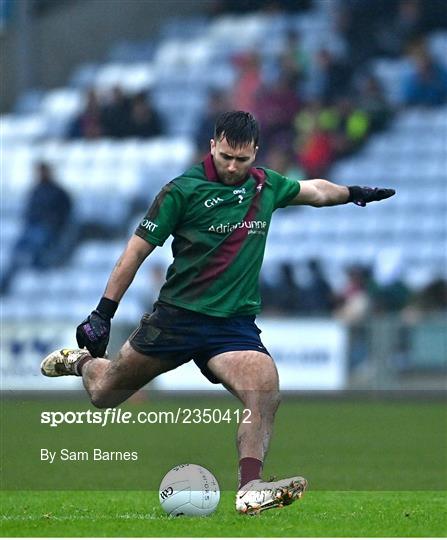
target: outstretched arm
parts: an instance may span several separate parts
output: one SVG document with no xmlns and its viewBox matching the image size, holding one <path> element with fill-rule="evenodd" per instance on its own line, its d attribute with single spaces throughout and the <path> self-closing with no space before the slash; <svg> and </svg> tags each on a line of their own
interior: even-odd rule
<svg viewBox="0 0 447 540">
<path fill-rule="evenodd" d="M 344 186 L 332 183 L 323 179 L 313 179 L 315 180 L 300 181 L 301 188 L 299 194 L 288 204 L 293 205 L 308 205 L 316 207 L 321 207 L 338 205 L 353 202 L 360 206 L 366 206 L 368 202 L 379 201 L 390 197 L 395 194 L 395 189 L 374 188 L 355 186 Z"/>
<path fill-rule="evenodd" d="M 155 249 L 154 245 L 149 243 L 138 236 L 134 234 L 129 241 L 123 253 L 116 264 L 109 278 L 104 294 L 95 310 L 76 328 L 76 339 L 80 348 L 86 347 L 92 356 L 101 358 L 105 355 L 110 333 L 111 321 L 122 297 L 132 282 L 138 269 L 149 254 Z"/>
</svg>

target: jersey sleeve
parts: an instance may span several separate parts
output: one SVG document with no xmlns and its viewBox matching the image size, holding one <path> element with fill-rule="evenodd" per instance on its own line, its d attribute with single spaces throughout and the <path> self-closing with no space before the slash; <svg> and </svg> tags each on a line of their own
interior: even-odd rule
<svg viewBox="0 0 447 540">
<path fill-rule="evenodd" d="M 184 197 L 182 193 L 173 182 L 169 182 L 159 193 L 134 233 L 153 245 L 162 246 L 168 237 L 173 233 L 183 214 L 185 203 Z"/>
<path fill-rule="evenodd" d="M 267 176 L 273 187 L 275 195 L 275 200 L 274 209 L 286 207 L 292 199 L 300 192 L 300 182 L 289 178 L 278 173 L 278 172 L 268 169 L 266 169 Z"/>
</svg>

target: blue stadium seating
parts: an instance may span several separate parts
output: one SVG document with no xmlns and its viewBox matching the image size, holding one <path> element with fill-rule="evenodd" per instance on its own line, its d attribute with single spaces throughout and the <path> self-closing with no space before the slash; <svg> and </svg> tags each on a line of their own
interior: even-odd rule
<svg viewBox="0 0 447 540">
<path fill-rule="evenodd" d="M 311 52 L 323 45 L 342 55 L 345 49 L 344 42 L 331 23 L 330 2 L 317 2 L 314 13 L 288 16 L 247 15 L 242 17 L 222 16 L 210 22 L 201 18 L 191 19 L 187 24 L 173 20 L 162 29 L 158 41 L 118 44 L 110 53 L 108 63 L 81 65 L 71 77 L 69 86 L 44 93 L 31 93 L 19 100 L 17 113 L 1 116 L 1 132 L 3 149 L 1 218 L 2 240 L 2 264 L 8 260 L 8 254 L 19 227 L 20 206 L 26 191 L 32 183 L 32 166 L 35 159 L 46 159 L 54 166 L 57 177 L 74 197 L 78 222 L 87 223 L 106 217 L 110 226 L 133 229 L 136 216 L 131 215 L 135 203 L 141 208 L 147 205 L 163 184 L 184 170 L 196 156 L 193 138 L 205 110 L 210 89 L 231 87 L 237 75 L 230 59 L 232 53 L 257 48 L 268 66 L 283 51 L 285 30 L 295 28 L 301 31 L 304 46 Z M 383 250 L 394 249 L 401 256 L 403 277 L 413 286 L 438 275 L 447 276 L 446 258 L 447 172 L 446 122 L 447 107 L 428 110 L 416 108 L 401 110 L 386 131 L 374 135 L 360 152 L 335 164 L 328 177 L 341 184 L 387 185 L 397 189 L 399 194 L 385 205 L 375 205 L 362 209 L 354 206 L 317 209 L 307 207 L 280 212 L 275 216 L 265 260 L 267 273 L 286 259 L 301 262 L 311 257 L 321 257 L 328 277 L 334 286 L 341 286 L 343 267 L 354 262 L 373 263 Z M 77 321 L 88 312 L 101 294 L 108 275 L 125 243 L 122 239 L 93 240 L 78 247 L 67 267 L 51 270 L 43 281 L 38 271 L 26 270 L 19 272 L 11 294 L 3 301 L 3 316 L 15 319 L 24 315 L 65 317 Z M 167 136 L 147 141 L 63 141 L 62 136 L 72 118 L 82 108 L 84 89 L 92 86 L 100 91 L 108 91 L 118 83 L 127 91 L 150 90 L 156 107 L 167 125 Z M 121 319 L 134 321 L 157 288 L 148 277 L 152 265 L 166 265 L 169 258 L 169 246 L 147 261 L 147 271 L 137 278 L 120 310 Z M 373 61 L 373 70 L 383 84 L 391 103 L 399 103 L 398 81 L 407 68 L 406 61 L 378 58 Z M 437 32 L 429 40 L 432 52 L 444 63 L 447 33 Z M 271 37 L 267 49 L 261 46 L 266 31 Z"/>
</svg>

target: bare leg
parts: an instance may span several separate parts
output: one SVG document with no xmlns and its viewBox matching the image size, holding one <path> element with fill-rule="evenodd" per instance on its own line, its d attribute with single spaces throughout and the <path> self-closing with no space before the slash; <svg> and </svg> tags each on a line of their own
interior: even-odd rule
<svg viewBox="0 0 447 540">
<path fill-rule="evenodd" d="M 250 423 L 241 423 L 238 428 L 237 443 L 239 455 L 239 459 L 250 457 L 263 461 L 267 452 L 272 432 L 275 414 L 280 402 L 278 373 L 271 357 L 263 353 L 255 351 L 237 351 L 219 354 L 208 361 L 208 367 L 223 383 L 227 389 L 240 399 L 244 407 L 251 410 Z"/>
<path fill-rule="evenodd" d="M 273 482 L 261 481 L 261 467 L 267 452 L 271 436 L 275 414 L 279 404 L 279 383 L 276 367 L 271 357 L 258 351 L 244 351 L 242 352 L 230 352 L 215 356 L 208 363 L 208 367 L 224 384 L 229 390 L 241 400 L 245 407 L 251 410 L 251 424 L 241 424 L 238 429 L 239 473 L 239 485 L 236 497 L 236 510 L 243 514 L 255 514 L 265 510 L 281 507 L 290 504 L 301 497 L 307 486 L 307 481 L 300 476 L 292 477 Z"/>
<path fill-rule="evenodd" d="M 158 375 L 176 368 L 179 364 L 175 360 L 170 361 L 144 355 L 134 350 L 127 340 L 119 352 L 117 358 L 113 360 L 101 358 L 94 358 L 86 363 L 82 371 L 83 382 L 93 404 L 99 408 L 113 407 L 120 404 Z"/>
</svg>

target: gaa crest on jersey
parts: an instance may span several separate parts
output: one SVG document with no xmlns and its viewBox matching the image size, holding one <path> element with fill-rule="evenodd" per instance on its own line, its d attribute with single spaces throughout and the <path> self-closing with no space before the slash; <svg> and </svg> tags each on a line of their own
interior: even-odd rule
<svg viewBox="0 0 447 540">
<path fill-rule="evenodd" d="M 242 203 L 244 199 L 244 195 L 246 194 L 246 190 L 245 188 L 242 188 L 238 189 L 234 189 L 233 192 L 234 195 L 237 195 L 238 199 L 238 203 L 240 204 Z"/>
</svg>

